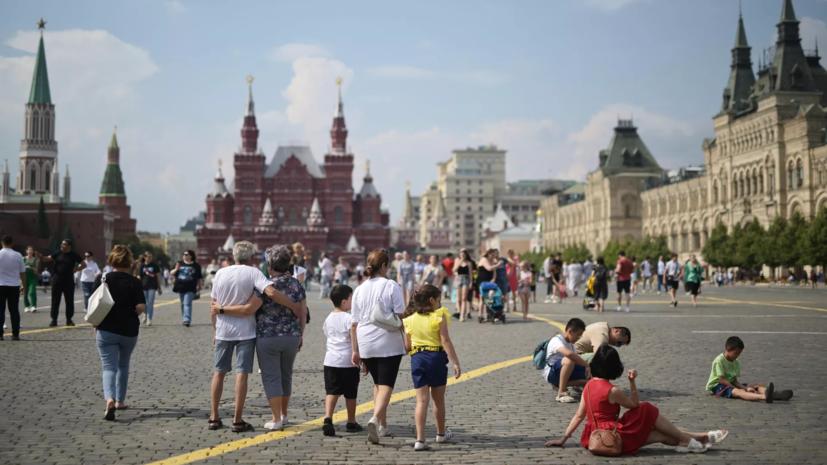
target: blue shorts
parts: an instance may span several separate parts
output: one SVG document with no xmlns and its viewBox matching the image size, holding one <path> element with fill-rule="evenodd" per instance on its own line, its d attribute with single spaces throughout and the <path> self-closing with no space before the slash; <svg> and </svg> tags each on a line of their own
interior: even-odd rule
<svg viewBox="0 0 827 465">
<path fill-rule="evenodd" d="M 560 371 L 562 367 L 562 359 L 555 362 L 551 367 L 547 380 L 551 384 L 556 386 L 560 386 Z M 579 365 L 575 365 L 572 373 L 569 380 L 580 380 L 587 379 L 586 374 L 586 367 Z"/>
<path fill-rule="evenodd" d="M 233 350 L 235 347 L 236 357 L 236 373 L 253 373 L 254 356 L 256 348 L 256 339 L 247 339 L 249 340 L 231 341 L 215 340 L 215 372 L 226 373 L 231 371 Z"/>
<path fill-rule="evenodd" d="M 427 387 L 436 387 L 445 386 L 447 382 L 448 366 L 447 368 L 448 358 L 446 352 L 423 351 L 415 353 L 411 356 L 411 372 L 415 388 Z"/>
<path fill-rule="evenodd" d="M 711 390 L 712 394 L 716 397 L 731 398 L 732 393 L 735 387 L 731 386 L 726 386 L 719 383 Z M 749 384 L 741 382 L 742 385 L 746 386 Z"/>
</svg>

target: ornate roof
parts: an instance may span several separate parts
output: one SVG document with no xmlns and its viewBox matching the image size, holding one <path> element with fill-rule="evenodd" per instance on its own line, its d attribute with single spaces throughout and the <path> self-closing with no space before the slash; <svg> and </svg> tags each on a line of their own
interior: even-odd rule
<svg viewBox="0 0 827 465">
<path fill-rule="evenodd" d="M 324 226 L 325 222 L 324 218 L 322 214 L 318 200 L 318 198 L 314 198 L 312 206 L 309 214 L 307 220 L 307 226 Z"/>
<path fill-rule="evenodd" d="M 755 83 L 755 76 L 752 69 L 751 56 L 751 48 L 748 44 L 742 16 L 739 15 L 738 25 L 738 29 L 736 34 L 735 45 L 732 51 L 732 58 L 731 71 L 727 86 L 724 91 L 723 100 L 721 112 L 739 112 L 750 108 L 751 104 L 749 100 L 752 91 L 752 87 Z"/>
<path fill-rule="evenodd" d="M 501 203 L 497 205 L 497 209 L 494 215 L 485 219 L 483 223 L 482 230 L 485 231 L 498 232 L 515 226 L 513 222 L 503 208 Z"/>
<path fill-rule="evenodd" d="M 600 152 L 600 168 L 606 174 L 613 174 L 626 171 L 639 172 L 648 172 L 660 174 L 662 170 L 638 134 L 632 120 L 619 120 L 613 137 L 606 149 Z"/>
<path fill-rule="evenodd" d="M 354 234 L 351 235 L 345 247 L 347 252 L 360 252 L 364 250 L 364 247 L 361 246 L 358 241 Z"/>
<path fill-rule="evenodd" d="M 42 30 L 35 62 L 34 74 L 28 104 L 52 104 L 50 93 L 43 36 Z"/>
<path fill-rule="evenodd" d="M 107 165 L 101 187 L 100 194 L 102 196 L 125 196 L 124 181 L 123 183 L 122 173 L 118 164 L 113 164 L 111 163 Z"/>
<path fill-rule="evenodd" d="M 226 197 L 230 195 L 225 185 L 225 180 L 223 174 L 221 170 L 221 163 L 219 159 L 218 166 L 218 170 L 215 176 L 214 180 L 215 180 L 211 195 L 213 198 L 222 197 Z"/>
<path fill-rule="evenodd" d="M 309 146 L 287 145 L 289 146 L 279 146 L 277 150 L 266 169 L 264 177 L 269 178 L 273 178 L 280 170 L 280 169 L 290 156 L 295 156 L 306 168 L 311 177 L 318 178 L 325 178 L 324 170 L 318 165 L 313 155 Z"/>
</svg>

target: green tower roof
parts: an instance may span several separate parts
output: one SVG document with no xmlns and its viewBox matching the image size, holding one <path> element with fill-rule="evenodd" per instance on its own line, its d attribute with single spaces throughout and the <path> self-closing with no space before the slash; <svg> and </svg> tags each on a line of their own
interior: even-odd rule
<svg viewBox="0 0 827 465">
<path fill-rule="evenodd" d="M 111 149 L 115 149 L 119 148 L 118 145 L 117 141 L 116 134 L 117 133 L 113 132 L 109 148 Z"/>
<path fill-rule="evenodd" d="M 100 196 L 125 196 L 124 182 L 123 182 L 121 170 L 118 164 L 108 164 L 104 176 L 100 192 Z"/>
<path fill-rule="evenodd" d="M 41 35 L 36 58 L 32 84 L 28 104 L 52 104 L 51 100 L 44 45 L 42 33 Z"/>
</svg>

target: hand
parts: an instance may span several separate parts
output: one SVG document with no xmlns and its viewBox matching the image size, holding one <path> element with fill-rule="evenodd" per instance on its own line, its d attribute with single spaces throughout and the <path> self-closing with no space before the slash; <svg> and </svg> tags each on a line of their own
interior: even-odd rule
<svg viewBox="0 0 827 465">
<path fill-rule="evenodd" d="M 353 366 L 358 367 L 360 366 L 361 359 L 359 354 L 358 352 L 354 352 L 352 355 L 351 361 L 353 365 Z"/>
<path fill-rule="evenodd" d="M 38 259 L 42 259 L 42 254 L 38 252 L 36 252 L 35 255 Z"/>
<path fill-rule="evenodd" d="M 630 382 L 632 382 L 636 379 L 637 375 L 637 373 L 635 369 L 633 369 L 628 371 L 627 377 Z"/>
<path fill-rule="evenodd" d="M 585 368 L 586 378 L 589 379 L 592 377 L 591 370 L 590 371 L 590 366 L 587 365 Z"/>
<path fill-rule="evenodd" d="M 157 293 L 157 295 L 162 295 L 163 293 L 162 289 L 159 286 Z"/>
<path fill-rule="evenodd" d="M 20 289 L 20 295 L 24 295 L 25 291 L 24 287 L 21 286 Z"/>
<path fill-rule="evenodd" d="M 297 352 L 300 352 L 303 345 L 303 337 L 301 337 L 300 340 L 300 342 L 298 346 Z"/>
<path fill-rule="evenodd" d="M 747 387 L 746 391 L 749 393 L 756 393 L 757 391 L 757 390 L 753 388 Z"/>
<path fill-rule="evenodd" d="M 547 447 L 563 447 L 568 438 L 564 437 L 563 438 L 555 440 L 551 440 L 545 443 L 546 448 Z"/>
<path fill-rule="evenodd" d="M 366 376 L 368 375 L 368 371 L 367 367 L 363 362 L 361 365 L 362 372 L 362 376 Z"/>
<path fill-rule="evenodd" d="M 215 347 L 216 343 L 216 341 L 215 336 L 212 343 L 213 347 Z"/>
<path fill-rule="evenodd" d="M 461 369 L 459 365 L 458 364 L 454 364 L 453 366 L 455 375 L 455 379 L 459 379 L 461 375 Z"/>
<path fill-rule="evenodd" d="M 211 314 L 220 314 L 221 306 L 215 299 L 211 299 L 211 307 L 210 305 Z"/>
</svg>

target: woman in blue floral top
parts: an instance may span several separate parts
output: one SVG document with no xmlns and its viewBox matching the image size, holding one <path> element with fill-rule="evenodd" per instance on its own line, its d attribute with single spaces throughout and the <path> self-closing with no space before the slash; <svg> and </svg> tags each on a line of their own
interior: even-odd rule
<svg viewBox="0 0 827 465">
<path fill-rule="evenodd" d="M 268 271 L 275 288 L 294 302 L 301 302 L 302 310 L 298 315 L 288 308 L 276 303 L 264 294 L 254 291 L 256 295 L 262 302 L 261 307 L 256 312 L 256 350 L 264 388 L 273 416 L 272 420 L 265 423 L 264 428 L 272 430 L 282 430 L 287 423 L 287 411 L 292 391 L 292 380 L 293 366 L 297 353 L 301 348 L 306 319 L 298 317 L 306 314 L 306 297 L 304 288 L 298 280 L 287 274 L 292 268 L 292 252 L 289 247 L 279 245 L 268 248 L 265 253 Z M 224 311 L 244 307 L 226 307 Z"/>
</svg>

